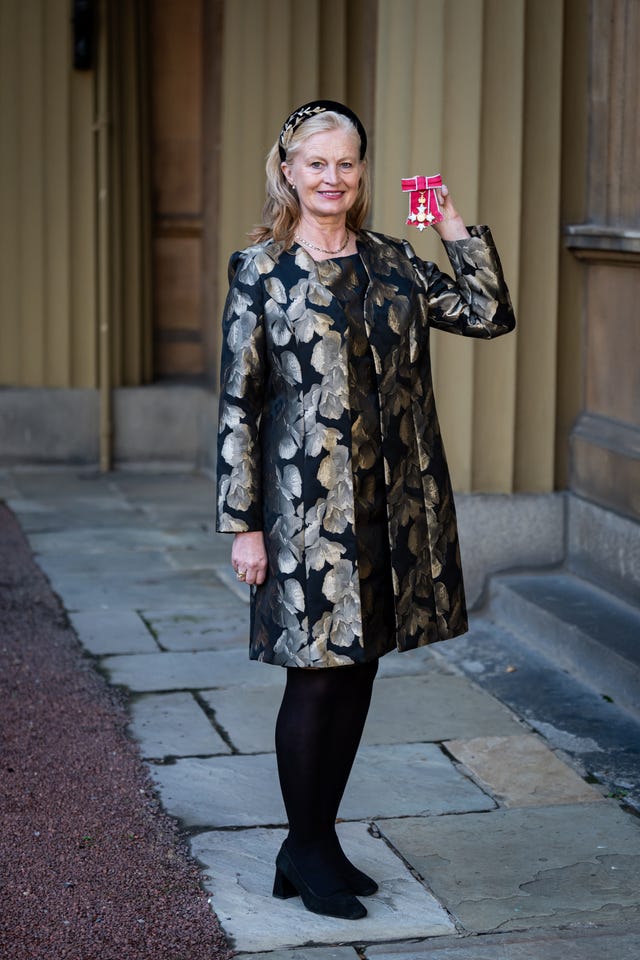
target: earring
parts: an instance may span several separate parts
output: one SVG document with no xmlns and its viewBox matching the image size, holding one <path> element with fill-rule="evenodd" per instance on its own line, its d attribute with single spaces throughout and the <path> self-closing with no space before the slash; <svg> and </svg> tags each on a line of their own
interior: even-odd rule
<svg viewBox="0 0 640 960">
<path fill-rule="evenodd" d="M 290 182 L 288 184 L 292 191 L 294 192 L 296 191 L 296 187 L 294 183 Z"/>
</svg>

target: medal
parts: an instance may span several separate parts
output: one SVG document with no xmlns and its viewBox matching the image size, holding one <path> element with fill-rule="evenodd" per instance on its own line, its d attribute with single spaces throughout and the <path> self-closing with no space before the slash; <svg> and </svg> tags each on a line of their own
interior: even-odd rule
<svg viewBox="0 0 640 960">
<path fill-rule="evenodd" d="M 440 175 L 435 175 L 430 177 L 418 176 L 402 180 L 402 191 L 410 193 L 409 204 L 409 213 L 406 224 L 415 226 L 422 232 L 426 227 L 442 221 L 444 217 L 439 206 L 436 192 L 436 188 L 442 188 L 442 179 Z"/>
</svg>

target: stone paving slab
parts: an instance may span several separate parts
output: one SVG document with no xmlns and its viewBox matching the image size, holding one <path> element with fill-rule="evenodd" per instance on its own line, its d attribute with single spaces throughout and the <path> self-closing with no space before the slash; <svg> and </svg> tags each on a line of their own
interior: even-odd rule
<svg viewBox="0 0 640 960">
<path fill-rule="evenodd" d="M 506 931 L 575 923 L 631 923 L 640 920 L 640 896 L 637 885 L 640 874 L 640 822 L 609 801 L 601 803 L 496 810 L 490 813 L 452 817 L 395 819 L 378 823 L 379 830 L 424 878 L 430 889 L 470 933 Z"/>
<path fill-rule="evenodd" d="M 240 953 L 235 953 L 235 960 L 358 960 L 359 956 L 355 946 L 344 946 L 298 947 L 289 949 L 283 948 L 266 952 Z"/>
<path fill-rule="evenodd" d="M 44 554 L 60 554 L 68 552 L 84 554 L 88 552 L 111 554 L 134 553 L 144 553 L 155 550 L 175 549 L 188 553 L 192 547 L 196 548 L 209 539 L 199 532 L 176 532 L 166 531 L 152 526 L 143 518 L 136 515 L 135 520 L 130 517 L 130 524 L 127 529 L 102 527 L 98 528 L 88 527 L 52 532 L 34 533 L 30 535 L 29 540 L 32 547 L 36 552 Z"/>
<path fill-rule="evenodd" d="M 236 953 L 234 960 L 359 960 L 359 953 L 355 947 L 295 947 L 291 950 L 271 950 L 267 953 Z"/>
<path fill-rule="evenodd" d="M 57 553 L 53 551 L 37 555 L 38 563 L 52 582 L 63 583 L 70 580 L 75 580 L 79 582 L 116 579 L 120 581 L 124 578 L 135 584 L 145 584 L 153 578 L 165 578 L 172 575 L 172 568 L 164 550 L 150 549 L 141 554 L 136 552 L 123 551 L 115 556 L 98 551 L 69 551 Z"/>
<path fill-rule="evenodd" d="M 69 616 L 80 641 L 87 650 L 97 656 L 112 654 L 143 653 L 158 653 L 158 646 L 139 614 L 132 610 L 111 610 L 96 609 L 70 612 Z"/>
<path fill-rule="evenodd" d="M 230 593 L 227 597 L 222 597 L 205 606 L 175 606 L 170 610 L 143 610 L 142 614 L 156 637 L 161 647 L 170 651 L 190 651 L 205 650 L 242 649 L 248 660 L 249 630 L 248 611 Z"/>
<path fill-rule="evenodd" d="M 215 713 L 216 720 L 225 731 L 235 748 L 242 754 L 269 753 L 275 750 L 274 738 L 276 718 L 281 703 L 285 677 L 282 685 L 258 688 L 226 689 L 202 692 L 202 698 Z"/>
<path fill-rule="evenodd" d="M 363 735 L 363 745 L 441 741 L 483 731 L 522 732 L 522 727 L 505 708 L 489 695 L 480 691 L 469 681 L 458 677 L 440 675 L 436 677 L 409 676 L 376 679 L 371 708 Z M 203 694 L 204 698 L 240 753 L 269 752 L 273 750 L 273 730 L 281 699 L 281 690 L 275 687 L 239 690 L 227 689 Z"/>
<path fill-rule="evenodd" d="M 212 534 L 215 517 L 215 503 L 205 505 L 196 501 L 190 500 L 188 491 L 183 491 L 183 500 L 173 503 L 157 504 L 152 501 L 133 501 L 134 508 L 142 513 L 148 521 L 161 528 L 174 531 L 184 530 L 208 531 Z"/>
<path fill-rule="evenodd" d="M 266 951 L 303 944 L 341 943 L 451 934 L 454 930 L 453 924 L 439 904 L 412 875 L 382 840 L 371 837 L 365 823 L 339 824 L 339 833 L 347 853 L 368 873 L 378 880 L 381 889 L 375 896 L 363 898 L 369 915 L 357 922 L 319 916 L 307 911 L 298 897 L 282 901 L 271 898 L 275 858 L 286 831 L 261 829 L 202 833 L 192 840 L 193 852 L 211 873 L 205 885 L 212 893 L 216 912 L 234 948 L 241 951 Z"/>
<path fill-rule="evenodd" d="M 245 649 L 184 652 L 165 652 L 154 654 L 137 654 L 106 657 L 102 664 L 108 672 L 112 683 L 124 686 L 135 692 L 157 692 L 194 689 L 198 690 L 235 685 L 282 685 L 285 679 L 283 670 L 249 660 Z"/>
<path fill-rule="evenodd" d="M 0 501 L 7 501 L 11 500 L 15 501 L 19 498 L 20 493 L 16 485 L 15 480 L 9 470 L 4 470 L 0 470 Z"/>
<path fill-rule="evenodd" d="M 442 741 L 474 734 L 489 736 L 521 733 L 523 728 L 514 715 L 494 698 L 464 677 L 439 675 L 432 677 L 427 675 L 377 679 L 374 687 L 371 711 L 365 728 L 367 741 L 377 743 L 398 743 L 410 741 Z"/>
<path fill-rule="evenodd" d="M 32 493 L 24 488 L 32 486 L 34 478 L 28 480 L 23 476 L 15 479 L 20 494 L 19 501 L 16 505 L 26 512 L 37 511 L 43 506 L 65 513 L 73 513 L 88 519 L 93 515 L 105 514 L 107 517 L 113 510 L 116 514 L 126 512 L 131 518 L 136 516 L 135 507 L 117 492 L 106 486 L 96 485 L 92 483 L 69 487 L 59 478 L 49 477 L 47 485 Z"/>
<path fill-rule="evenodd" d="M 104 505 L 95 509 L 91 504 L 78 507 L 66 506 L 62 507 L 11 498 L 8 502 L 9 507 L 16 515 L 24 531 L 30 536 L 35 533 L 58 532 L 65 532 L 71 529 L 129 528 L 132 522 L 133 511 L 122 505 L 112 506 Z"/>
<path fill-rule="evenodd" d="M 565 763 L 536 736 L 531 733 L 508 737 L 479 737 L 471 739 L 450 741 L 446 747 L 504 806 L 537 806 L 561 803 L 596 802 L 603 800 L 602 793 L 589 784 Z"/>
<path fill-rule="evenodd" d="M 495 802 L 464 776 L 434 745 L 414 744 L 363 747 L 359 752 L 339 813 L 340 818 L 347 820 L 424 816 L 494 809 Z M 275 754 L 267 754 L 179 760 L 175 763 L 154 768 L 153 776 L 159 787 L 163 803 L 168 811 L 189 827 L 222 827 L 285 824 L 286 819 L 278 781 Z"/>
<path fill-rule="evenodd" d="M 8 505 L 14 513 L 27 517 L 34 515 L 44 514 L 46 515 L 58 513 L 58 508 L 50 504 L 40 503 L 40 502 L 22 498 L 21 494 L 16 496 L 7 498 Z"/>
<path fill-rule="evenodd" d="M 180 549 L 189 550 L 197 549 L 205 547 L 210 553 L 213 561 L 218 563 L 225 562 L 230 568 L 230 559 L 232 543 L 233 538 L 228 535 L 224 535 L 216 533 L 208 527 L 205 529 L 201 527 L 193 531 L 191 542 L 185 538 L 181 546 L 176 545 L 171 547 L 172 551 L 176 552 Z M 180 531 L 170 531 L 173 532 L 180 533 Z"/>
<path fill-rule="evenodd" d="M 208 758 L 188 758 L 171 764 L 152 767 L 151 774 L 158 787 L 163 805 L 168 812 L 179 820 L 188 828 L 252 827 L 258 825 L 286 825 L 286 815 L 279 787 L 275 754 L 264 754 L 256 756 L 235 756 Z"/>
<path fill-rule="evenodd" d="M 346 819 L 373 819 L 386 816 L 390 810 L 396 811 L 393 816 L 412 816 L 412 811 L 421 816 L 430 816 L 474 810 L 489 810 L 494 808 L 495 802 L 462 774 L 436 745 L 419 743 L 365 746 L 359 750 L 340 810 L 340 816 Z"/>
<path fill-rule="evenodd" d="M 84 576 L 81 572 L 69 574 L 59 573 L 54 559 L 49 556 L 38 559 L 57 593 L 63 597 L 66 609 L 83 609 L 103 606 L 110 609 L 132 608 L 137 609 L 151 608 L 172 609 L 178 597 L 181 604 L 192 603 L 199 605 L 211 604 L 214 609 L 218 584 L 210 571 L 200 570 L 181 572 L 169 569 L 144 571 L 144 563 L 138 563 L 138 571 L 128 575 L 113 564 L 106 570 L 104 565 L 100 574 Z"/>
<path fill-rule="evenodd" d="M 390 652 L 380 659 L 376 682 L 382 679 L 391 677 L 428 674 L 433 675 L 451 672 L 443 661 L 436 659 L 431 646 L 424 646 L 417 649 L 400 653 L 396 650 Z"/>
<path fill-rule="evenodd" d="M 221 584 L 225 586 L 247 609 L 250 602 L 250 591 L 246 584 L 244 584 L 238 580 L 236 575 L 228 562 L 223 563 L 216 563 L 214 569 L 217 577 Z"/>
<path fill-rule="evenodd" d="M 379 960 L 637 960 L 640 956 L 640 927 L 616 929 L 563 930 L 539 930 L 532 934 L 524 933 L 472 936 L 461 938 L 445 937 L 430 941 L 380 944 L 365 946 L 364 957 Z M 296 960 L 292 957 L 285 960 Z"/>
<path fill-rule="evenodd" d="M 112 477 L 112 481 L 117 488 L 131 500 L 149 502 L 156 506 L 164 504 L 171 506 L 184 502 L 187 498 L 192 503 L 198 500 L 206 511 L 215 508 L 215 485 L 213 479 L 204 473 L 196 473 L 156 471 L 147 473 L 120 471 Z"/>
<path fill-rule="evenodd" d="M 97 468 L 77 468 L 64 466 L 58 467 L 48 465 L 40 467 L 17 467 L 12 469 L 11 473 L 20 490 L 29 498 L 48 497 L 72 497 L 113 493 L 114 488 L 111 475 L 102 474 Z"/>
<path fill-rule="evenodd" d="M 148 759 L 162 759 L 169 756 L 176 757 L 228 754 L 232 751 L 215 729 L 203 710 L 190 693 L 155 694 L 137 697 L 130 705 L 131 717 L 130 731 L 140 744 L 142 755 Z"/>
<path fill-rule="evenodd" d="M 26 512 L 40 511 L 43 507 L 66 513 L 71 512 L 76 513 L 80 516 L 90 518 L 92 514 L 108 514 L 112 511 L 118 513 L 127 512 L 130 518 L 136 515 L 135 507 L 117 492 L 106 486 L 95 485 L 93 482 L 79 486 L 72 484 L 70 488 L 61 477 L 37 478 L 45 481 L 45 485 L 36 490 L 32 489 L 35 477 L 23 476 L 14 478 L 19 494 L 16 507 Z"/>
<path fill-rule="evenodd" d="M 211 543 L 203 543 L 189 548 L 168 550 L 166 555 L 169 565 L 176 570 L 183 570 L 206 569 L 214 572 L 216 566 L 219 562 L 218 556 Z"/>
<path fill-rule="evenodd" d="M 563 671 L 559 670 L 536 650 L 522 643 L 518 638 L 487 620 L 477 616 L 472 619 L 470 633 L 435 646 L 438 656 L 454 669 L 470 674 L 490 694 L 504 702 L 519 715 L 554 748 L 570 755 L 580 767 L 596 777 L 612 795 L 622 798 L 640 813 L 640 727 L 637 721 L 615 704 L 607 701 Z"/>
<path fill-rule="evenodd" d="M 230 561 L 232 538 L 200 528 L 185 531 L 184 536 L 181 529 L 165 528 L 169 534 L 183 538 L 181 543 L 167 545 L 170 558 L 177 565 L 187 567 L 190 556 L 194 561 L 191 568 L 197 568 L 201 559 L 206 561 L 207 565 L 213 567 L 219 564 L 223 564 L 231 570 Z"/>
</svg>

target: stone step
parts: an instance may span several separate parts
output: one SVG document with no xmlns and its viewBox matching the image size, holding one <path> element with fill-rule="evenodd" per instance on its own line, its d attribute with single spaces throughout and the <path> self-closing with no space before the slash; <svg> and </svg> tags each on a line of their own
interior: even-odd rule
<svg viewBox="0 0 640 960">
<path fill-rule="evenodd" d="M 605 697 L 613 700 L 636 717 L 640 717 L 640 609 L 564 570 L 544 573 L 507 575 L 493 578 L 490 585 L 488 618 L 507 629 Z"/>
</svg>

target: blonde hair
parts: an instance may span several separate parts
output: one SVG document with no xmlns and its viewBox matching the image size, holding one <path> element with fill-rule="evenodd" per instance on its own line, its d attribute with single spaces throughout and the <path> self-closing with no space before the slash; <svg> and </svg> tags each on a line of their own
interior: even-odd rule
<svg viewBox="0 0 640 960">
<path fill-rule="evenodd" d="M 294 241 L 294 235 L 300 216 L 300 208 L 298 198 L 289 185 L 281 168 L 280 145 L 278 139 L 269 152 L 266 164 L 266 198 L 263 210 L 263 222 L 255 226 L 249 235 L 253 243 L 271 239 L 281 243 L 286 250 Z M 346 117 L 331 111 L 326 111 L 306 120 L 292 131 L 285 134 L 283 145 L 286 151 L 286 162 L 291 163 L 301 146 L 316 133 L 338 130 L 353 135 L 360 150 L 360 138 L 354 124 Z M 346 216 L 346 227 L 356 233 L 365 223 L 371 205 L 371 189 L 367 161 L 363 160 L 361 177 L 355 201 Z"/>
</svg>

